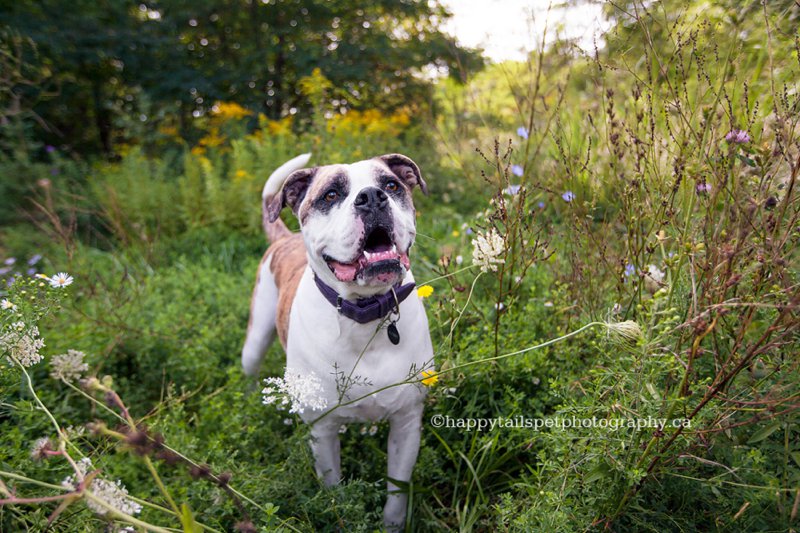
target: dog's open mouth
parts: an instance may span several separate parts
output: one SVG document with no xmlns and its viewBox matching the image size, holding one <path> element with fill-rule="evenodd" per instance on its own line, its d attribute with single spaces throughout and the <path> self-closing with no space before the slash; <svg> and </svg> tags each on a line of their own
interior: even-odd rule
<svg viewBox="0 0 800 533">
<path fill-rule="evenodd" d="M 384 228 L 378 227 L 369 232 L 362 244 L 360 254 L 353 260 L 349 262 L 341 262 L 327 256 L 323 256 L 331 270 L 338 280 L 345 282 L 354 281 L 357 277 L 368 278 L 376 278 L 379 282 L 389 283 L 394 282 L 402 272 L 401 265 L 408 269 L 410 265 L 408 254 L 399 252 L 389 232 Z"/>
</svg>

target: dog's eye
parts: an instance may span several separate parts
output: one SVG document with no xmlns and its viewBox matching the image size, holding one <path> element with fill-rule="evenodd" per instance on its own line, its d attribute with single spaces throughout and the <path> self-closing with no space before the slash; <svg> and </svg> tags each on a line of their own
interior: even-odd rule
<svg viewBox="0 0 800 533">
<path fill-rule="evenodd" d="M 392 180 L 385 184 L 385 188 L 387 191 L 394 192 L 398 190 L 399 186 L 399 185 L 396 181 Z"/>
<path fill-rule="evenodd" d="M 339 194 L 336 190 L 332 189 L 325 193 L 324 198 L 326 202 L 332 202 L 336 200 L 339 196 Z"/>
</svg>

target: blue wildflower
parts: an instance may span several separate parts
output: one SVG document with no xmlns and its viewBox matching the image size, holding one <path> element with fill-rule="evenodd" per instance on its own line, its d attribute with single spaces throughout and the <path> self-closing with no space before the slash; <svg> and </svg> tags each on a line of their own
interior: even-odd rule
<svg viewBox="0 0 800 533">
<path fill-rule="evenodd" d="M 571 191 L 568 190 L 561 195 L 564 200 L 564 201 L 569 202 L 573 201 L 575 198 L 575 194 Z"/>
<path fill-rule="evenodd" d="M 524 172 L 524 170 L 522 166 L 518 165 L 512 165 L 511 170 L 512 174 L 519 177 L 523 176 Z"/>
<path fill-rule="evenodd" d="M 528 139 L 529 137 L 529 133 L 528 129 L 523 126 L 520 126 L 517 130 L 517 135 L 524 139 Z"/>
<path fill-rule="evenodd" d="M 519 191 L 522 185 L 516 184 L 515 185 L 511 185 L 505 189 L 504 188 L 504 193 L 512 196 L 518 194 Z"/>
</svg>

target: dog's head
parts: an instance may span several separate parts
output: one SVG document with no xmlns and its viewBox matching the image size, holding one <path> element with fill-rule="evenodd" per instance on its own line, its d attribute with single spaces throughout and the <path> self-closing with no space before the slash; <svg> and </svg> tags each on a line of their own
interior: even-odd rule
<svg viewBox="0 0 800 533">
<path fill-rule="evenodd" d="M 312 268 L 322 281 L 335 288 L 345 289 L 337 292 L 367 296 L 385 290 L 403 279 L 410 266 L 408 254 L 415 237 L 415 210 L 412 198 L 412 189 L 417 185 L 427 195 L 427 187 L 416 164 L 408 157 L 398 154 L 390 154 L 347 165 L 341 164 L 298 170 L 288 176 L 280 193 L 271 198 L 266 207 L 268 219 L 274 223 L 284 205 L 290 206 L 299 219 Z"/>
</svg>

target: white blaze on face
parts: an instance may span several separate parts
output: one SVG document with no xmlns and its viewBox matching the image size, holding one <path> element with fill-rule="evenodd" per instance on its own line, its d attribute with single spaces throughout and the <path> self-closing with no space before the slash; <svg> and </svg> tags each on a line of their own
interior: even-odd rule
<svg viewBox="0 0 800 533">
<path fill-rule="evenodd" d="M 391 239 L 395 249 L 383 250 L 374 253 L 364 252 L 365 229 L 363 220 L 357 213 L 354 203 L 359 193 L 366 188 L 383 186 L 379 176 L 391 173 L 388 168 L 373 160 L 338 166 L 348 186 L 347 195 L 327 212 L 323 212 L 313 207 L 317 198 L 328 190 L 325 183 L 314 184 L 304 198 L 299 211 L 308 210 L 302 229 L 312 268 L 325 283 L 335 288 L 346 284 L 348 290 L 364 295 L 379 292 L 398 281 L 394 275 L 377 275 L 372 279 L 366 279 L 358 273 L 365 265 L 387 259 L 391 254 L 399 259 L 403 270 L 401 280 L 409 266 L 408 252 L 415 238 L 415 214 L 410 199 L 405 205 L 389 194 L 388 199 L 392 229 Z M 330 172 L 320 177 L 329 181 Z M 332 259 L 333 273 L 326 258 Z"/>
</svg>

